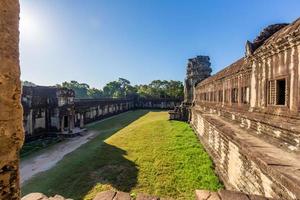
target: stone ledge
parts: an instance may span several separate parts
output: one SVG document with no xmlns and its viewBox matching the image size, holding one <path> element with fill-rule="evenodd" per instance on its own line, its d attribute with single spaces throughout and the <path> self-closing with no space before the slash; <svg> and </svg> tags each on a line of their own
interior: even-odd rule
<svg viewBox="0 0 300 200">
<path fill-rule="evenodd" d="M 282 195 L 286 199 L 296 199 L 300 194 L 300 182 L 291 174 L 293 167 L 287 164 L 291 161 L 286 161 L 292 154 L 279 149 L 273 146 L 274 149 L 270 148 L 264 148 L 264 145 L 270 146 L 270 144 L 264 143 L 258 138 L 251 135 L 238 127 L 233 127 L 223 120 L 219 118 L 219 116 L 212 114 L 204 114 L 198 111 L 194 112 L 194 116 L 191 125 L 199 137 L 206 150 L 212 157 L 216 166 L 216 171 L 224 183 L 227 189 L 238 190 L 251 194 L 264 194 L 264 190 L 268 192 L 267 198 L 274 197 L 278 198 Z M 232 176 L 234 165 L 236 165 L 242 165 L 236 169 L 237 176 Z M 288 154 L 288 156 L 278 156 L 282 153 L 273 153 L 278 151 L 283 151 L 284 155 Z M 232 165 L 234 160 L 236 164 L 229 166 L 229 161 L 230 161 Z M 272 152 L 272 156 L 267 156 Z M 298 173 L 294 171 L 294 176 Z M 232 156 L 231 160 L 228 156 Z M 261 184 L 263 180 L 265 184 Z"/>
<path fill-rule="evenodd" d="M 206 190 L 196 190 L 195 195 L 196 193 L 196 200 L 270 200 L 269 198 L 261 197 L 263 196 L 252 195 L 248 195 L 243 193 L 226 190 L 221 190 L 217 192 L 214 192 Z"/>
<path fill-rule="evenodd" d="M 72 200 L 74 199 L 66 198 L 65 198 L 59 195 L 54 195 L 56 196 L 50 197 L 48 199 L 48 197 L 41 193 L 31 193 L 27 195 L 22 198 L 21 200 Z"/>
</svg>

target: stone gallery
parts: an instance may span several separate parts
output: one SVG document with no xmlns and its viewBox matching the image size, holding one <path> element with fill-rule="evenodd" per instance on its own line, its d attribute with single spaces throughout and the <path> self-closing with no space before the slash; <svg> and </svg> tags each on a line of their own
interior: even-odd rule
<svg viewBox="0 0 300 200">
<path fill-rule="evenodd" d="M 21 89 L 19 59 L 19 16 L 20 8 L 18 0 L 0 0 L 0 103 L 0 200 L 20 200 L 19 167 L 19 152 L 24 141 L 25 135 L 32 135 L 50 131 L 72 133 L 76 127 L 81 127 L 86 123 L 114 114 L 134 108 L 169 108 L 176 107 L 170 114 L 170 119 L 183 120 L 189 122 L 202 143 L 214 162 L 216 171 L 227 189 L 242 193 L 196 191 L 197 199 L 263 199 L 267 198 L 295 200 L 300 198 L 300 118 L 299 114 L 300 106 L 300 18 L 290 24 L 278 24 L 269 26 L 252 42 L 246 41 L 245 56 L 211 77 L 210 59 L 206 56 L 200 56 L 188 60 L 187 77 L 185 81 L 185 98 L 181 105 L 174 101 L 147 100 L 139 101 L 134 101 L 126 99 L 108 100 L 74 100 L 74 91 L 62 88 L 42 87 L 30 87 Z M 42 194 L 32 194 L 24 198 L 28 200 L 49 199 Z M 109 199 L 100 197 L 104 194 L 112 194 L 110 200 L 115 198 L 120 192 L 101 193 L 96 199 Z M 65 199 L 58 195 L 50 199 Z M 22 111 L 22 103 L 24 108 L 24 115 Z M 142 196 L 139 200 L 148 198 Z M 127 195 L 127 199 L 132 198 Z M 253 196 L 259 195 L 264 197 Z"/>
<path fill-rule="evenodd" d="M 38 86 L 23 86 L 22 93 L 23 119 L 25 135 L 26 139 L 32 139 L 49 135 L 55 135 L 59 134 L 67 136 L 73 136 L 80 132 L 85 124 L 95 121 L 130 110 L 137 109 L 172 109 L 180 104 L 181 100 L 169 98 L 161 99 L 116 99 L 112 98 L 92 99 L 75 99 L 75 94 L 73 90 L 65 88 Z"/>
<path fill-rule="evenodd" d="M 189 60 L 187 68 L 187 76 L 185 88 L 185 100 L 181 106 L 170 112 L 170 119 L 188 120 L 214 161 L 217 173 L 228 189 L 240 191 L 249 194 L 256 194 L 279 199 L 300 199 L 300 126 L 300 118 L 299 114 L 300 106 L 300 53 L 300 18 L 290 24 L 277 24 L 269 26 L 263 30 L 259 36 L 252 42 L 247 41 L 246 45 L 245 56 L 209 78 L 209 58 L 201 56 Z"/>
</svg>

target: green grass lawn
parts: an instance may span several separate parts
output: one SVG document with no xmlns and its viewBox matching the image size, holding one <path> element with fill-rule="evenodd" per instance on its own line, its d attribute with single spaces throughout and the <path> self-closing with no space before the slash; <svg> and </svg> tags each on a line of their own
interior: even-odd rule
<svg viewBox="0 0 300 200">
<path fill-rule="evenodd" d="M 155 195 L 162 197 L 170 197 L 176 199 L 194 199 L 194 189 L 205 189 L 216 190 L 222 187 L 212 168 L 212 162 L 190 127 L 185 122 L 169 121 L 167 112 L 163 112 L 142 110 L 138 110 L 125 113 L 115 117 L 88 127 L 90 129 L 99 131 L 101 133 L 96 138 L 80 147 L 75 151 L 69 154 L 53 168 L 45 172 L 38 175 L 26 183 L 22 188 L 22 194 L 26 194 L 30 192 L 42 192 L 48 195 L 60 194 L 66 197 L 77 199 L 92 199 L 98 191 L 110 189 L 114 189 L 132 193 L 145 193 Z"/>
</svg>

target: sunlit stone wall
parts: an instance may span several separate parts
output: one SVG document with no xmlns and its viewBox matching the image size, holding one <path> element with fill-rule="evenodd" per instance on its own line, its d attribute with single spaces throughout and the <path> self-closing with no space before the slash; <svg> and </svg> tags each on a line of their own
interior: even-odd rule
<svg viewBox="0 0 300 200">
<path fill-rule="evenodd" d="M 21 92 L 20 81 L 19 54 L 19 32 L 18 28 L 19 24 L 19 4 L 18 0 L 1 0 L 0 3 L 0 199 L 8 199 L 10 200 L 19 199 L 20 195 L 19 183 L 18 160 L 18 152 L 23 142 L 22 110 L 20 102 L 20 96 Z"/>
</svg>

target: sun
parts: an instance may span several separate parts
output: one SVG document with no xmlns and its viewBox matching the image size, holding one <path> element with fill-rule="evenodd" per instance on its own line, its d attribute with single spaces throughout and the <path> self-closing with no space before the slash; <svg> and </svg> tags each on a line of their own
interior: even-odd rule
<svg viewBox="0 0 300 200">
<path fill-rule="evenodd" d="M 33 14 L 32 12 L 27 12 L 30 10 L 24 9 L 25 10 L 21 10 L 20 17 L 20 38 L 26 41 L 36 41 L 40 39 L 42 33 L 42 27 L 38 17 Z"/>
</svg>

